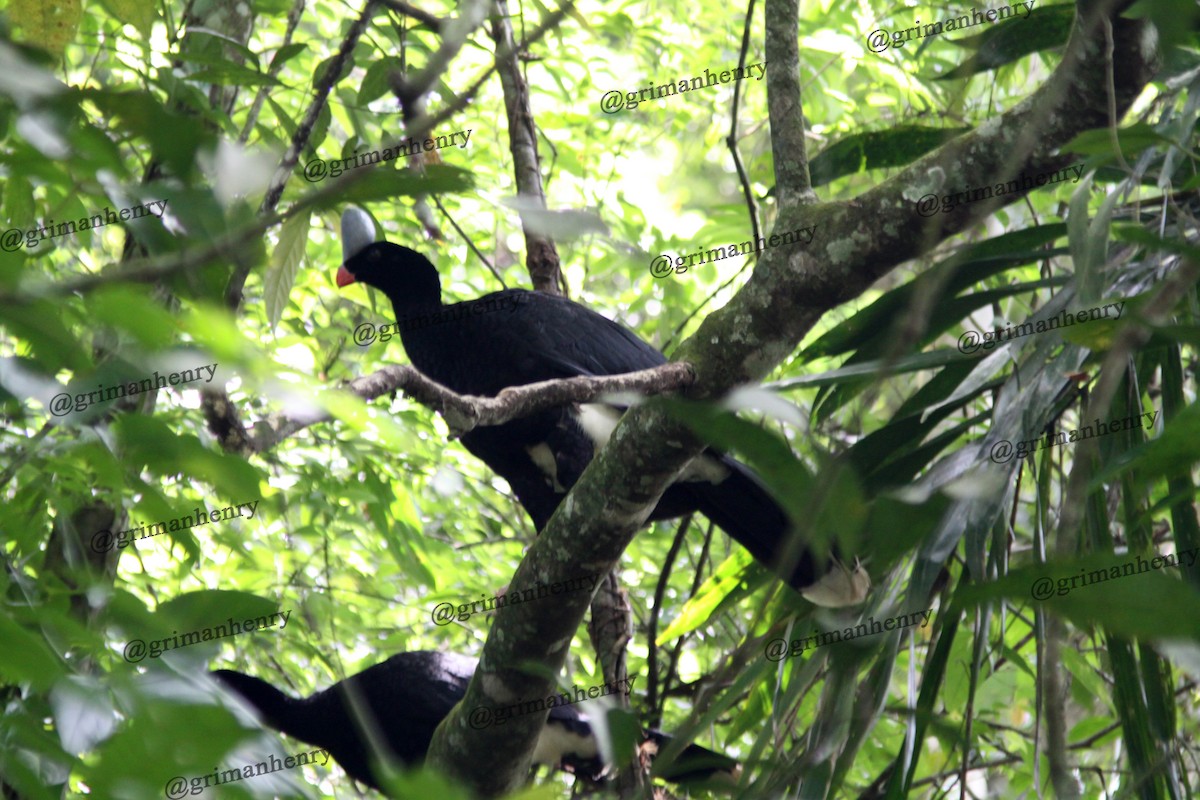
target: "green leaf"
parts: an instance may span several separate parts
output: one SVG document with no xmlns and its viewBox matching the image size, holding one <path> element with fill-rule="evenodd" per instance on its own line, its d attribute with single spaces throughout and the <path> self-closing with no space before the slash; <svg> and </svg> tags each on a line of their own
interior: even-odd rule
<svg viewBox="0 0 1200 800">
<path fill-rule="evenodd" d="M 978 603 L 1001 598 L 1040 602 L 1049 610 L 1081 626 L 1102 628 L 1111 634 L 1153 640 L 1200 638 L 1200 591 L 1164 573 L 1162 559 L 1152 554 L 1116 556 L 1101 554 L 1075 560 L 1021 568 L 996 581 L 968 586 L 960 593 L 964 603 Z M 1162 614 L 1168 607 L 1172 614 Z"/>
<path fill-rule="evenodd" d="M 40 0 L 8 0 L 8 21 L 24 34 L 16 39 L 38 46 L 57 57 L 62 55 L 67 45 L 74 39 L 83 11 L 83 0 L 55 0 L 51 3 Z"/>
<path fill-rule="evenodd" d="M 186 76 L 188 81 L 221 85 L 252 86 L 284 86 L 279 80 L 271 76 L 234 63 L 227 63 L 219 66 L 209 67 L 190 74 Z"/>
<path fill-rule="evenodd" d="M 287 611 L 275 600 L 262 597 L 245 591 L 213 589 L 178 594 L 157 607 L 155 615 L 164 614 L 170 621 L 170 625 L 181 632 L 197 630 L 224 623 L 231 619 L 237 622 Z M 284 628 L 273 627 L 273 631 L 286 630 L 300 620 L 290 615 Z"/>
<path fill-rule="evenodd" d="M 3 205 L 4 213 L 11 225 L 23 229 L 33 226 L 36 212 L 33 197 L 33 188 L 29 180 L 20 176 L 13 176 L 6 180 L 3 192 Z"/>
<path fill-rule="evenodd" d="M 187 115 L 169 112 L 155 96 L 147 92 L 119 92 L 95 89 L 80 90 L 84 97 L 94 103 L 104 117 L 119 124 L 120 129 L 141 141 L 149 142 L 154 159 L 162 159 L 174 174 L 182 177 L 191 175 L 194 170 L 195 154 L 201 145 L 213 140 L 213 135 Z"/>
<path fill-rule="evenodd" d="M 65 672 L 64 666 L 40 635 L 35 635 L 4 613 L 0 615 L 0 638 L 6 645 L 0 649 L 0 675 L 6 683 L 20 683 L 27 682 L 40 692 L 49 689 Z"/>
<path fill-rule="evenodd" d="M 127 285 L 109 285 L 97 290 L 91 297 L 91 311 L 95 320 L 130 333 L 139 344 L 148 349 L 162 349 L 172 345 L 177 335 L 178 325 L 176 318 L 151 297 L 149 289 Z"/>
<path fill-rule="evenodd" d="M 415 196 L 423 194 L 463 193 L 473 186 L 473 177 L 471 171 L 446 165 L 429 165 L 422 176 L 405 169 L 395 169 L 385 166 L 364 165 L 359 169 L 371 169 L 371 174 L 348 187 L 344 192 L 325 197 L 315 207 L 319 209 L 339 208 L 349 203 L 367 203 L 392 199 L 396 196 Z"/>
<path fill-rule="evenodd" d="M 271 256 L 271 260 L 264 278 L 264 292 L 267 313 L 270 329 L 274 331 L 288 303 L 290 293 L 297 273 L 305 253 L 311 218 L 309 212 L 305 211 L 290 218 L 282 224 L 279 236 L 279 241 Z"/>
<path fill-rule="evenodd" d="M 1172 147 L 1176 144 L 1144 122 L 1136 122 L 1131 125 L 1117 130 L 1117 140 L 1123 158 L 1136 160 L 1144 150 L 1159 146 Z M 1087 156 L 1107 157 L 1108 160 L 1116 160 L 1116 155 L 1113 151 L 1113 135 L 1108 127 L 1081 132 L 1063 147 L 1063 151 L 1077 153 Z"/>
<path fill-rule="evenodd" d="M 1011 7 L 1018 11 L 1014 18 L 995 23 L 985 22 L 982 33 L 958 39 L 947 38 L 952 44 L 976 50 L 975 54 L 947 73 L 933 76 L 934 80 L 954 80 L 966 78 L 977 73 L 994 69 L 1017 61 L 1031 53 L 1059 48 L 1067 43 L 1074 20 L 1075 12 L 1074 4 L 1063 4 L 1039 7 L 1026 16 L 1019 4 Z M 986 13 L 988 9 L 979 8 L 979 13 Z"/>
<path fill-rule="evenodd" d="M 142 464 L 150 471 L 164 477 L 184 474 L 205 482 L 218 491 L 220 500 L 213 498 L 223 506 L 261 499 L 260 483 L 262 479 L 257 470 L 240 457 L 216 452 L 204 446 L 195 436 L 176 433 L 161 420 L 140 415 L 123 415 L 112 424 L 122 445 L 126 450 L 127 464 Z"/>
<path fill-rule="evenodd" d="M 294 42 L 277 49 L 272 59 L 271 64 L 272 68 L 280 67 L 293 58 L 308 49 L 308 43 L 299 42 L 301 43 Z"/>
<path fill-rule="evenodd" d="M 241 727 L 227 710 L 213 705 L 199 705 L 151 699 L 142 702 L 136 714 L 96 751 L 95 757 L 77 764 L 78 773 L 95 796 L 109 798 L 162 796 L 169 781 L 181 781 L 185 792 L 193 779 L 198 789 L 204 777 L 212 774 L 217 764 L 232 768 L 233 763 L 224 763 L 222 757 L 240 741 L 251 736 L 251 732 Z M 264 775 L 255 781 L 266 782 L 268 777 Z M 227 796 L 233 796 L 228 787 L 223 787 Z M 140 765 L 134 771 L 128 767 L 132 764 Z"/>
<path fill-rule="evenodd" d="M 813 187 L 824 185 L 840 177 L 865 171 L 907 165 L 971 128 L 942 128 L 912 125 L 899 125 L 885 130 L 854 133 L 840 139 L 827 147 L 813 159 L 810 166 Z"/>
<path fill-rule="evenodd" d="M 400 70 L 403 64 L 400 58 L 392 56 L 387 56 L 373 61 L 367 70 L 361 84 L 357 98 L 357 103 L 364 107 L 389 91 L 388 77 L 391 72 Z"/>
<path fill-rule="evenodd" d="M 134 26 L 144 39 L 149 39 L 156 16 L 156 5 L 154 0 L 102 0 L 102 3 L 114 17 L 123 23 Z"/>
<path fill-rule="evenodd" d="M 314 89 L 320 85 L 325 78 L 327 73 L 339 56 L 335 55 L 330 56 L 319 63 L 313 72 L 312 85 Z M 333 85 L 340 83 L 347 76 L 354 66 L 354 59 L 353 54 L 342 62 L 341 73 L 333 78 Z"/>
<path fill-rule="evenodd" d="M 1200 460 L 1200 405 L 1194 402 L 1181 409 L 1177 415 L 1166 423 L 1162 434 L 1131 449 L 1104 466 L 1092 480 L 1093 487 L 1098 487 L 1129 470 L 1141 481 L 1189 475 L 1191 471 Z M 1156 417 L 1154 421 L 1156 425 L 1161 421 Z"/>
<path fill-rule="evenodd" d="M 90 368 L 89 354 L 65 323 L 62 311 L 49 301 L 42 300 L 20 305 L 0 305 L 0 315 L 6 328 L 24 341 L 44 371 L 52 374 L 62 369 L 83 370 Z"/>
<path fill-rule="evenodd" d="M 683 606 L 679 613 L 659 635 L 654 645 L 660 647 L 706 624 L 731 592 L 737 589 L 741 583 L 743 574 L 752 561 L 748 553 L 742 549 L 734 552 L 714 573 Z"/>
</svg>

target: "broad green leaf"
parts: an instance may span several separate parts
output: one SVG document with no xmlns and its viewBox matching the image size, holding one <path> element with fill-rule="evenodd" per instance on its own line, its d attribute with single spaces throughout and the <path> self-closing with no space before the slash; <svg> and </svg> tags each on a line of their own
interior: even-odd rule
<svg viewBox="0 0 1200 800">
<path fill-rule="evenodd" d="M 1164 573 L 1165 559 L 1154 555 L 1128 554 L 1124 556 L 1097 555 L 1066 562 L 1020 568 L 995 581 L 965 587 L 962 596 L 964 602 L 975 603 L 1002 598 L 1041 603 L 1050 611 L 1068 619 L 1080 626 L 1101 628 L 1116 635 L 1153 640 L 1200 637 L 1200 591 Z M 1172 608 L 1173 614 L 1163 615 L 1163 608 Z"/>
<path fill-rule="evenodd" d="M 229 63 L 216 67 L 209 67 L 187 75 L 189 81 L 224 85 L 247 86 L 278 86 L 282 85 L 276 78 L 236 64 Z"/>
<path fill-rule="evenodd" d="M 38 0 L 8 0 L 8 20 L 24 34 L 17 39 L 40 47 L 55 56 L 61 56 L 66 46 L 73 41 L 83 12 L 83 0 L 55 0 L 49 3 Z"/>
<path fill-rule="evenodd" d="M 1058 48 L 1066 44 L 1074 21 L 1075 9 L 1073 4 L 1043 5 L 1024 7 L 1021 2 L 1006 7 L 1015 14 L 1012 19 L 1000 20 L 999 15 L 1004 14 L 1003 7 L 974 9 L 977 14 L 996 16 L 995 20 L 984 19 L 982 32 L 968 37 L 956 38 L 946 37 L 953 44 L 974 50 L 974 54 L 948 73 L 933 76 L 933 80 L 956 80 L 1012 63 L 1031 53 Z"/>
<path fill-rule="evenodd" d="M 261 478 L 257 470 L 240 457 L 216 452 L 201 444 L 195 436 L 173 432 L 163 421 L 138 415 L 122 415 L 113 425 L 124 447 L 130 464 L 144 464 L 146 469 L 161 476 L 184 475 L 203 481 L 218 491 L 218 496 L 213 500 L 222 506 L 253 501 L 262 497 L 259 487 Z"/>
<path fill-rule="evenodd" d="M 813 187 L 824 185 L 840 177 L 862 171 L 907 165 L 923 155 L 970 129 L 968 128 L 941 128 L 910 125 L 901 125 L 882 130 L 855 133 L 840 139 L 827 147 L 812 159 L 810 166 Z"/>
<path fill-rule="evenodd" d="M 264 277 L 264 290 L 268 321 L 272 330 L 276 327 L 288 303 L 290 293 L 305 253 L 310 225 L 310 214 L 306 211 L 289 218 L 281 227 L 278 244 L 272 254 L 270 264 Z"/>
<path fill-rule="evenodd" d="M 136 28 L 143 38 L 148 39 L 151 33 L 153 24 L 156 19 L 156 6 L 153 0 L 101 0 L 106 8 L 119 20 Z"/>
<path fill-rule="evenodd" d="M 435 193 L 460 193 L 469 190 L 473 183 L 471 173 L 467 170 L 446 165 L 429 165 L 421 175 L 406 169 L 396 169 L 385 161 L 379 164 L 364 164 L 356 169 L 369 171 L 368 175 L 357 180 L 342 192 L 321 199 L 314 207 L 319 210 L 342 207 L 350 203 L 366 203 L 392 199 L 397 195 L 408 196 Z"/>
<path fill-rule="evenodd" d="M 366 73 L 362 80 L 357 98 L 358 105 L 365 106 L 383 96 L 390 91 L 388 80 L 391 72 L 400 71 L 403 63 L 398 57 L 388 56 L 373 61 L 367 69 Z"/>
<path fill-rule="evenodd" d="M 178 328 L 177 319 L 139 287 L 116 285 L 104 287 L 92 296 L 92 310 L 96 320 L 128 332 L 143 347 L 149 349 L 162 349 L 172 346 L 177 336 Z"/>
<path fill-rule="evenodd" d="M 0 637 L 7 645 L 0 649 L 0 675 L 6 682 L 29 683 L 39 690 L 46 690 L 64 674 L 65 667 L 42 636 L 24 627 L 6 614 L 0 614 Z"/>
</svg>

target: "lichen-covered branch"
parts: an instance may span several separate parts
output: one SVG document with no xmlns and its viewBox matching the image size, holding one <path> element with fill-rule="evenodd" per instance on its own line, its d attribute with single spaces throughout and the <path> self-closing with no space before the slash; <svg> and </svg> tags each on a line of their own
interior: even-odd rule
<svg viewBox="0 0 1200 800">
<path fill-rule="evenodd" d="M 364 400 L 371 400 L 398 390 L 420 403 L 442 414 L 455 437 L 460 436 L 479 426 L 494 426 L 556 406 L 594 401 L 603 395 L 622 393 L 656 394 L 685 387 L 692 382 L 694 375 L 688 364 L 673 362 L 651 369 L 611 376 L 559 379 L 507 388 L 495 397 L 459 395 L 407 365 L 393 365 L 351 381 L 347 388 Z M 250 451 L 263 452 L 289 436 L 313 424 L 331 419 L 324 411 L 305 416 L 278 417 L 261 423 L 257 435 L 245 434 Z"/>
</svg>

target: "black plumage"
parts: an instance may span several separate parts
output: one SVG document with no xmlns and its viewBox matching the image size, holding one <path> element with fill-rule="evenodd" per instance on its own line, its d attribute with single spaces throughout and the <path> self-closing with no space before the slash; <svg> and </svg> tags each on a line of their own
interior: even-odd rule
<svg viewBox="0 0 1200 800">
<path fill-rule="evenodd" d="M 458 393 L 493 397 L 505 388 L 551 379 L 621 374 L 666 364 L 665 356 L 626 328 L 568 299 L 535 291 L 509 289 L 445 307 L 442 303 L 439 274 L 427 258 L 410 248 L 374 240 L 374 227 L 363 211 L 352 209 L 343 214 L 343 247 L 346 260 L 336 275 L 339 287 L 360 281 L 381 290 L 392 303 L 405 350 L 416 369 Z M 861 602 L 869 582 L 864 571 L 836 569 L 826 574 L 808 548 L 798 545 L 783 564 L 790 531 L 786 514 L 751 470 L 728 456 L 710 449 L 704 452 L 664 494 L 649 518 L 658 521 L 698 510 L 813 602 L 834 606 Z M 589 404 L 548 409 L 501 425 L 476 428 L 462 438 L 465 447 L 508 481 L 539 532 L 612 430 L 621 411 L 611 406 Z"/>
<path fill-rule="evenodd" d="M 374 774 L 363 728 L 368 725 L 387 749 L 386 757 L 406 766 L 423 762 L 436 727 L 463 697 L 478 661 L 452 652 L 416 651 L 396 655 L 307 698 L 293 698 L 260 678 L 229 670 L 216 670 L 211 675 L 254 708 L 268 727 L 328 751 L 352 778 L 380 790 Z M 534 754 L 534 763 L 560 767 L 595 780 L 606 771 L 587 716 L 572 705 L 552 706 Z M 736 761 L 696 745 L 689 745 L 662 777 L 677 782 L 713 779 L 727 782 L 735 779 L 739 771 Z M 658 731 L 646 730 L 646 737 L 662 749 L 671 737 Z"/>
</svg>

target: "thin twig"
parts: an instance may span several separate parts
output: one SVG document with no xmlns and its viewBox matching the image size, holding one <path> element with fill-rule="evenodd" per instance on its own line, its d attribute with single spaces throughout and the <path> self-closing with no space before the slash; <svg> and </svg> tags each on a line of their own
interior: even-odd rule
<svg viewBox="0 0 1200 800">
<path fill-rule="evenodd" d="M 476 246 L 472 240 L 466 233 L 457 223 L 438 198 L 434 195 L 433 200 L 436 205 L 463 240 L 499 282 L 502 288 L 508 288 L 503 278 L 493 265 L 481 251 Z"/>
<path fill-rule="evenodd" d="M 248 140 L 251 131 L 256 123 L 267 94 L 271 88 L 270 83 L 263 83 L 256 95 L 248 115 L 246 123 L 238 139 L 239 143 L 245 144 Z M 304 10 L 305 0 L 295 0 L 293 7 L 289 10 L 286 31 L 280 49 L 286 48 L 291 42 L 296 28 Z M 267 73 L 268 78 L 274 78 L 282 68 L 283 62 L 279 57 L 278 49 L 273 57 Z"/>
<path fill-rule="evenodd" d="M 665 593 L 676 559 L 689 530 L 693 516 L 690 512 L 682 518 L 668 552 L 655 589 L 646 638 L 648 650 L 647 659 L 648 686 L 646 696 L 646 703 L 652 715 L 651 724 L 655 726 L 660 725 L 664 708 L 660 708 L 658 701 L 658 651 L 657 638 L 658 622 Z"/>
<path fill-rule="evenodd" d="M 367 0 L 360 16 L 353 24 L 314 89 L 314 97 L 296 131 L 287 151 L 283 157 L 261 205 L 261 210 L 268 212 L 274 210 L 282 195 L 284 188 L 298 161 L 300 153 L 307 143 L 321 111 L 325 106 L 328 96 L 371 18 L 375 0 Z"/>
<path fill-rule="evenodd" d="M 732 155 L 738 174 L 747 206 L 754 239 L 759 240 L 761 232 L 757 206 L 748 175 L 737 148 L 740 92 L 742 81 L 735 81 L 731 113 L 730 132 L 726 141 Z M 755 0 L 749 0 L 745 21 L 738 67 L 738 75 L 744 71 L 750 43 Z"/>
<path fill-rule="evenodd" d="M 436 32 L 440 33 L 444 23 L 442 19 L 432 14 L 401 0 L 378 0 L 381 4 L 398 13 L 416 20 L 426 25 Z"/>
</svg>

